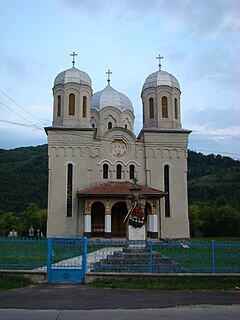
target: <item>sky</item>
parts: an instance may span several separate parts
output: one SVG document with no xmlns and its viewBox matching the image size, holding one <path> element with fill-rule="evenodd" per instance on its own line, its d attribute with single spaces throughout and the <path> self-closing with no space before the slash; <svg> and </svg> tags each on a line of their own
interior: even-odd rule
<svg viewBox="0 0 240 320">
<path fill-rule="evenodd" d="M 33 146 L 47 143 L 47 138 L 43 128 L 52 124 L 52 89 L 54 80 L 58 73 L 72 67 L 70 55 L 74 50 L 77 54 L 75 67 L 88 73 L 92 80 L 94 93 L 101 90 L 107 85 L 106 70 L 111 69 L 111 86 L 129 97 L 133 104 L 135 112 L 135 131 L 136 137 L 142 128 L 142 105 L 140 96 L 143 84 L 148 75 L 158 70 L 157 55 L 162 54 L 162 69 L 172 74 L 179 80 L 181 88 L 181 112 L 183 128 L 192 130 L 189 140 L 189 149 L 207 154 L 213 153 L 231 157 L 236 159 L 240 158 L 240 35 L 240 0 L 0 0 L 0 148 L 9 149 L 25 146 Z"/>
</svg>

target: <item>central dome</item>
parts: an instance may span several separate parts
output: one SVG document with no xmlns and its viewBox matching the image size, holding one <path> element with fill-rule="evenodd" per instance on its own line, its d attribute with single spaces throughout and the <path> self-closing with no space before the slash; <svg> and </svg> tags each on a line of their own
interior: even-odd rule
<svg viewBox="0 0 240 320">
<path fill-rule="evenodd" d="M 102 91 L 97 92 L 92 96 L 91 103 L 91 109 L 95 109 L 99 111 L 100 110 L 106 107 L 114 107 L 120 110 L 121 111 L 128 110 L 132 112 L 134 115 L 134 111 L 133 106 L 130 100 L 127 96 L 120 92 L 119 92 L 111 87 L 109 83 Z"/>
<path fill-rule="evenodd" d="M 74 67 L 71 68 L 66 70 L 58 74 L 54 82 L 54 86 L 58 85 L 62 85 L 68 83 L 77 83 L 82 85 L 86 85 L 90 87 L 92 86 L 91 78 L 90 78 L 88 74 Z"/>
<path fill-rule="evenodd" d="M 147 77 L 144 83 L 142 90 L 143 91 L 149 88 L 155 88 L 159 86 L 167 86 L 179 89 L 180 91 L 180 85 L 177 79 L 171 74 L 165 71 L 159 70 L 158 71 L 151 74 Z"/>
</svg>

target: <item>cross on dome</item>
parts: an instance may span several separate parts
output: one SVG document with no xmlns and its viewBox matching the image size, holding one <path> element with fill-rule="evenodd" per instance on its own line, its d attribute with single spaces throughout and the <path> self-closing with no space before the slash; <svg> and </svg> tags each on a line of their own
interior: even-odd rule
<svg viewBox="0 0 240 320">
<path fill-rule="evenodd" d="M 109 85 L 110 81 L 110 76 L 112 73 L 109 69 L 106 73 L 108 75 L 108 79 L 107 80 Z"/>
<path fill-rule="evenodd" d="M 159 69 L 160 71 L 161 69 L 161 59 L 165 58 L 163 57 L 159 54 L 159 55 L 155 58 L 159 60 L 159 65 L 158 63 Z"/>
<path fill-rule="evenodd" d="M 73 58 L 72 62 L 73 66 L 74 69 L 75 60 L 75 56 L 79 55 L 78 54 L 74 52 L 71 54 L 69 55 L 73 57 Z"/>
</svg>

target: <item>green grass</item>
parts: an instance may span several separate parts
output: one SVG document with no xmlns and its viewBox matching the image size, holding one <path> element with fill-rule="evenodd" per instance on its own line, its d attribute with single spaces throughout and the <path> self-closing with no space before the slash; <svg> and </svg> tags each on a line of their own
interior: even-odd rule
<svg viewBox="0 0 240 320">
<path fill-rule="evenodd" d="M 238 290 L 235 288 L 240 288 L 240 278 L 226 277 L 222 278 L 200 277 L 183 277 L 179 278 L 175 277 L 171 278 L 149 279 L 144 279 L 132 278 L 130 277 L 126 279 L 111 279 L 105 278 L 101 279 L 97 279 L 89 285 L 93 287 L 100 288 L 113 288 L 130 289 L 153 290 Z"/>
<path fill-rule="evenodd" d="M 192 239 L 185 248 L 177 243 L 171 243 L 165 246 L 153 245 L 153 251 L 161 253 L 162 255 L 173 259 L 173 261 L 181 265 L 181 267 L 185 269 L 190 272 L 204 272 L 208 273 L 212 272 L 212 239 L 203 238 L 199 240 Z M 240 243 L 239 239 L 219 238 L 221 239 L 214 239 L 214 253 L 215 257 L 214 262 L 214 266 L 215 272 L 225 272 L 225 269 L 229 269 L 228 272 L 239 272 L 240 268 L 240 256 L 239 252 L 240 248 Z"/>
<path fill-rule="evenodd" d="M 47 242 L 43 241 L 32 240 L 27 242 L 23 240 L 18 240 L 0 239 L 0 269 L 31 269 L 46 265 L 47 249 Z"/>
<path fill-rule="evenodd" d="M 23 270 L 33 269 L 47 265 L 47 241 L 39 240 L 29 240 L 27 241 L 18 239 L 14 240 L 4 239 L 0 240 L 0 269 L 10 269 L 14 270 L 25 269 Z M 54 263 L 77 256 L 82 255 L 82 247 L 79 245 L 75 247 L 75 243 L 71 243 L 68 245 L 61 243 L 57 246 L 53 245 L 52 251 L 53 255 L 52 259 L 53 263 Z"/>
<path fill-rule="evenodd" d="M 30 280 L 20 276 L 12 275 L 6 275 L 0 274 L 0 291 L 12 289 L 20 288 L 28 286 L 31 284 Z"/>
</svg>

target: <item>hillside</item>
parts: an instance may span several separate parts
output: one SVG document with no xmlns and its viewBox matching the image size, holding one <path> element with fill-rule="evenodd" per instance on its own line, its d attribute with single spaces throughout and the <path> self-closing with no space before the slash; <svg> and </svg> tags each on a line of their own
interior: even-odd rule
<svg viewBox="0 0 240 320">
<path fill-rule="evenodd" d="M 206 202 L 210 204 L 220 204 L 227 203 L 238 209 L 240 206 L 240 161 L 237 161 L 229 157 L 219 155 L 215 156 L 212 154 L 206 156 L 200 153 L 189 151 L 188 162 L 188 179 L 189 201 L 190 203 L 197 202 Z"/>
<path fill-rule="evenodd" d="M 47 145 L 33 147 L 25 147 L 8 150 L 0 149 L 0 212 L 12 212 L 19 213 L 26 209 L 29 203 L 35 202 L 41 208 L 46 208 L 47 204 L 47 181 L 48 177 L 47 158 Z M 234 160 L 229 157 L 215 156 L 211 154 L 206 156 L 200 153 L 189 151 L 188 166 L 189 200 L 190 204 L 194 202 L 205 202 L 210 204 L 227 203 L 238 209 L 240 206 L 240 162 Z"/>
<path fill-rule="evenodd" d="M 0 182 L 1 180 L 0 189 L 0 212 L 12 212 L 19 213 L 26 209 L 29 203 L 35 202 L 40 208 L 47 208 L 47 202 L 48 167 L 47 158 L 47 145 L 41 145 L 43 146 L 18 148 L 11 150 L 6 150 L 0 149 Z"/>
</svg>

